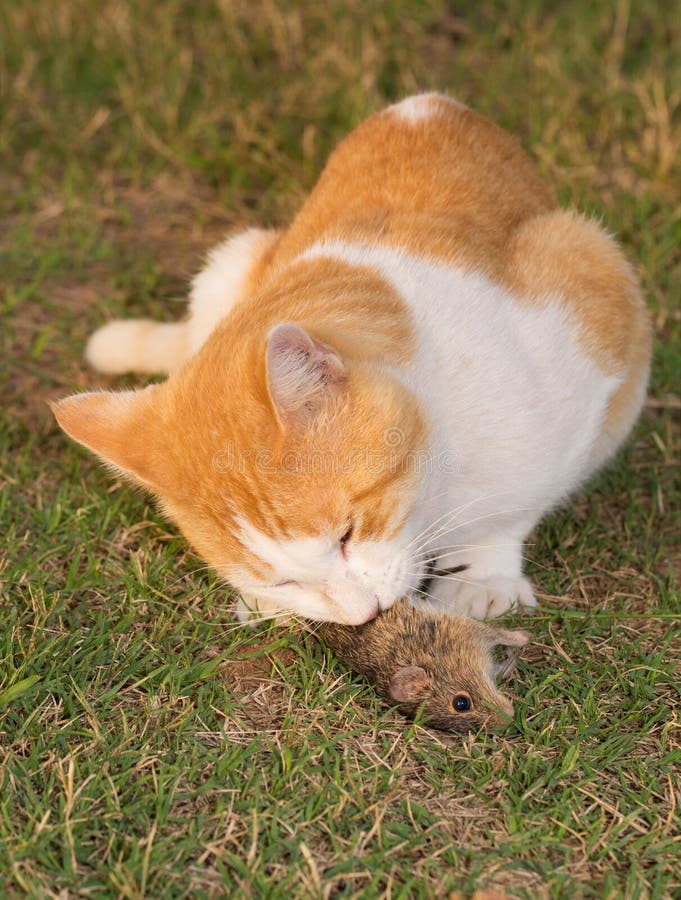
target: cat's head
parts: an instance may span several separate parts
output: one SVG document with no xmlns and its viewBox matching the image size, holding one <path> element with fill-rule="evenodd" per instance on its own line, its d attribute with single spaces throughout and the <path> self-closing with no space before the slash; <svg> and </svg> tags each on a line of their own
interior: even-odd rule
<svg viewBox="0 0 681 900">
<path fill-rule="evenodd" d="M 319 620 L 359 625 L 419 583 L 425 565 L 418 555 L 418 535 L 424 519 L 418 498 L 426 473 L 422 463 L 428 439 L 427 427 L 415 397 L 391 368 L 337 351 L 332 335 L 315 334 L 296 323 L 282 323 L 232 340 L 228 323 L 213 335 L 196 355 L 165 382 L 138 391 L 85 393 L 66 398 L 52 407 L 60 425 L 69 435 L 101 457 L 112 468 L 153 493 L 199 554 L 244 595 L 245 601 L 271 614 L 280 610 Z"/>
</svg>

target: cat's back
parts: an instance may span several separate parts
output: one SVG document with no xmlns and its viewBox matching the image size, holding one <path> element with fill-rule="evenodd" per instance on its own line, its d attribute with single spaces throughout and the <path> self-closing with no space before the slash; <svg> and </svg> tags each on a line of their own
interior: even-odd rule
<svg viewBox="0 0 681 900">
<path fill-rule="evenodd" d="M 326 268 L 330 263 L 383 278 L 402 311 L 394 310 L 389 318 L 418 333 L 401 344 L 421 343 L 426 366 L 446 379 L 459 378 L 458 362 L 472 346 L 481 365 L 493 357 L 498 381 L 507 356 L 509 380 L 521 383 L 513 374 L 524 358 L 529 373 L 541 369 L 547 384 L 576 377 L 575 373 L 591 366 L 609 401 L 604 429 L 604 456 L 619 443 L 643 402 L 650 352 L 650 328 L 637 277 L 615 241 L 597 223 L 557 207 L 554 195 L 517 138 L 469 108 L 440 94 L 422 94 L 406 99 L 370 117 L 346 137 L 333 152 L 315 188 L 289 227 L 279 236 L 255 274 L 266 295 L 274 283 L 283 297 L 297 294 L 286 290 L 302 263 L 306 281 L 314 287 L 309 313 L 326 316 L 331 307 L 326 296 Z M 343 321 L 358 320 L 355 330 L 365 344 L 369 333 L 386 331 L 377 308 L 349 290 L 343 301 Z"/>
<path fill-rule="evenodd" d="M 524 219 L 555 209 L 555 198 L 516 138 L 464 105 L 439 94 L 424 94 L 410 97 L 370 117 L 346 137 L 333 152 L 313 192 L 280 241 L 272 260 L 280 265 L 292 259 L 317 242 L 340 240 L 357 244 L 378 243 L 488 274 L 493 279 L 500 273 L 508 237 Z"/>
<path fill-rule="evenodd" d="M 480 347 L 489 336 L 492 323 L 508 333 L 523 332 L 539 341 L 542 355 L 554 360 L 553 343 L 574 345 L 598 371 L 621 382 L 610 403 L 605 426 L 605 454 L 619 442 L 643 402 L 651 343 L 649 322 L 636 274 L 611 236 L 597 224 L 580 215 L 558 209 L 554 194 L 516 137 L 464 105 L 437 93 L 412 96 L 370 117 L 343 140 L 335 150 L 310 197 L 279 242 L 272 259 L 281 266 L 303 255 L 330 255 L 350 263 L 378 268 L 405 297 L 412 292 L 411 308 L 421 322 L 428 323 L 435 344 L 442 335 L 443 353 L 450 352 L 466 315 L 474 322 L 475 344 Z"/>
</svg>

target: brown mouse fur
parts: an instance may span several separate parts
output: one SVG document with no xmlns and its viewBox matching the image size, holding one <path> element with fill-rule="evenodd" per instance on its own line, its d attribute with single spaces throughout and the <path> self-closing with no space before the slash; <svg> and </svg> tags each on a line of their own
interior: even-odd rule
<svg viewBox="0 0 681 900">
<path fill-rule="evenodd" d="M 495 677 L 507 674 L 513 667 L 513 655 L 504 663 L 495 662 L 492 653 L 494 646 L 521 647 L 531 639 L 527 631 L 502 629 L 472 619 L 431 614 L 417 609 L 407 600 L 401 600 L 369 622 L 360 626 L 346 626 L 326 623 L 316 626 L 316 633 L 352 670 L 369 678 L 381 696 L 412 719 L 421 707 L 424 721 L 441 730 L 462 732 L 506 724 L 513 711 L 513 704 L 496 688 Z M 457 698 L 459 707 L 466 707 L 466 697 L 471 709 L 458 711 L 454 705 Z"/>
</svg>

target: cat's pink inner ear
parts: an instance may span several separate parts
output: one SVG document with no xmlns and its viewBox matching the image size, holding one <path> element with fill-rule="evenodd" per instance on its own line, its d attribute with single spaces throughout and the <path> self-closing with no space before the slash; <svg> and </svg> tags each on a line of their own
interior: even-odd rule
<svg viewBox="0 0 681 900">
<path fill-rule="evenodd" d="M 342 359 L 334 348 L 312 337 L 305 329 L 294 323 L 283 323 L 276 326 L 269 335 L 266 360 L 270 395 L 280 420 L 285 425 L 305 424 L 315 417 L 327 402 L 338 394 L 346 378 L 346 370 Z"/>
<path fill-rule="evenodd" d="M 157 490 L 163 486 L 163 476 L 159 462 L 159 452 L 156 438 L 158 431 L 154 426 L 153 401 L 157 386 L 153 385 L 140 391 L 110 392 L 92 392 L 73 395 L 49 404 L 60 427 L 72 438 L 98 455 L 101 459 L 138 483 L 152 490 Z"/>
</svg>

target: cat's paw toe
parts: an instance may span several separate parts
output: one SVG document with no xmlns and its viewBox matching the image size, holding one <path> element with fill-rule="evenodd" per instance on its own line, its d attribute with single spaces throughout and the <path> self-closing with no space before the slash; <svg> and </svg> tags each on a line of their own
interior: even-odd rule
<svg viewBox="0 0 681 900">
<path fill-rule="evenodd" d="M 516 578 L 502 577 L 490 577 L 483 582 L 487 593 L 487 610 L 483 617 L 490 618 L 499 616 L 509 611 L 516 611 L 521 609 L 537 607 L 537 602 L 529 580 L 521 576 Z"/>
<path fill-rule="evenodd" d="M 492 576 L 484 579 L 447 586 L 448 597 L 438 597 L 437 610 L 452 615 L 458 615 L 478 619 L 493 618 L 513 610 L 536 607 L 537 603 L 529 580 L 523 577 Z"/>
</svg>

